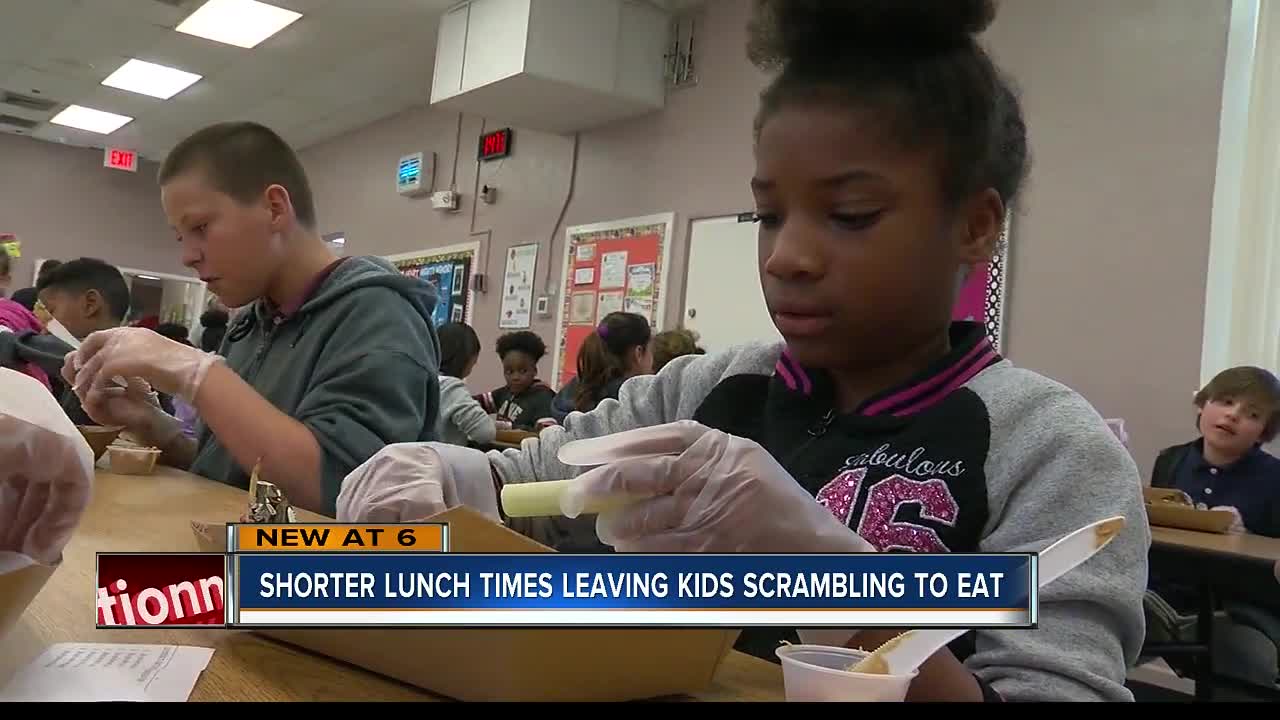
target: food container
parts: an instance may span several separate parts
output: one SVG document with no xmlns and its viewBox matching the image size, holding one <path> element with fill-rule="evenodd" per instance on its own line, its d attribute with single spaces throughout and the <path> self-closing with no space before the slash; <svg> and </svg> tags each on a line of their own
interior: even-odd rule
<svg viewBox="0 0 1280 720">
<path fill-rule="evenodd" d="M 100 460 L 112 443 L 116 441 L 123 429 L 122 427 L 101 426 L 93 425 L 76 425 L 79 431 L 89 445 L 94 454 L 94 462 Z"/>
<path fill-rule="evenodd" d="M 162 451 L 154 448 L 141 448 L 112 445 L 108 447 L 110 471 L 117 474 L 130 475 L 149 475 L 154 471 L 155 465 Z"/>
<path fill-rule="evenodd" d="M 785 645 L 775 650 L 783 666 L 785 694 L 787 702 L 899 702 L 904 701 L 911 682 L 917 674 L 917 670 L 908 675 L 895 675 L 851 672 L 846 670 L 870 653 L 849 648 L 815 645 Z"/>
</svg>

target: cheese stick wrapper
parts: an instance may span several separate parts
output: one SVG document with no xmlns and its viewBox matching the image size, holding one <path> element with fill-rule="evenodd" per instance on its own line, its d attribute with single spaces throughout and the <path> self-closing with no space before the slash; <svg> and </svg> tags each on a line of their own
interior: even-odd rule
<svg viewBox="0 0 1280 720">
<path fill-rule="evenodd" d="M 504 513 L 509 517 L 542 517 L 563 516 L 572 518 L 585 514 L 596 514 L 627 505 L 637 499 L 626 496 L 605 499 L 600 502 L 589 503 L 578 512 L 564 506 L 564 498 L 575 479 L 523 483 L 503 486 L 501 500 Z"/>
</svg>

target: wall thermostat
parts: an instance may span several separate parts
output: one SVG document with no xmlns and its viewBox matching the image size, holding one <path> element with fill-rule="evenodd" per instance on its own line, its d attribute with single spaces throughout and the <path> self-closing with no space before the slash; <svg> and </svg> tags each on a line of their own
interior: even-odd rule
<svg viewBox="0 0 1280 720">
<path fill-rule="evenodd" d="M 397 191 L 400 195 L 409 196 L 416 196 L 429 192 L 433 184 L 435 165 L 435 153 L 417 152 L 401 157 L 398 162 L 396 185 Z"/>
</svg>

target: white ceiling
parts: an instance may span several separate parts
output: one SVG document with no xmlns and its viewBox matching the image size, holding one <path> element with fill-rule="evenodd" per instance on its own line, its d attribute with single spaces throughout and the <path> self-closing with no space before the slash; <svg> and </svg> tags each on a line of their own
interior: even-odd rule
<svg viewBox="0 0 1280 720">
<path fill-rule="evenodd" d="M 280 132 L 295 147 L 302 148 L 428 101 L 438 16 L 458 0 L 266 0 L 304 14 L 302 18 L 252 50 L 228 46 L 172 30 L 205 0 L 0 0 L 0 89 L 57 103 L 43 112 L 0 102 L 0 113 L 36 122 L 29 130 L 0 122 L 0 131 L 28 135 L 43 140 L 90 147 L 115 146 L 137 150 L 145 157 L 160 159 L 173 144 L 200 127 L 223 120 L 242 119 L 261 122 Z M 203 75 L 204 79 L 167 101 L 103 86 L 99 83 L 131 56 Z M 72 103 L 134 117 L 133 121 L 108 137 L 48 123 L 49 119 Z"/>
</svg>

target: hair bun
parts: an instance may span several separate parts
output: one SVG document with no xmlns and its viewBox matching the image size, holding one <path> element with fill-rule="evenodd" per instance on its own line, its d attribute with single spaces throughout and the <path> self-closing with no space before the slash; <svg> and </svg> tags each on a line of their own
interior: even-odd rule
<svg viewBox="0 0 1280 720">
<path fill-rule="evenodd" d="M 907 56 L 947 49 L 970 41 L 989 26 L 996 16 L 996 0 L 755 0 L 755 12 L 749 27 L 748 58 L 760 68 L 772 68 L 799 60 L 827 61 L 834 56 L 859 53 L 882 54 L 888 51 Z"/>
</svg>

